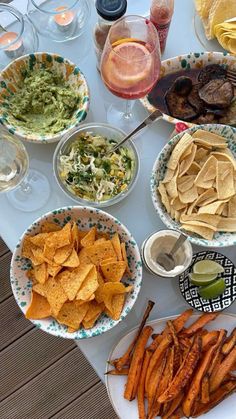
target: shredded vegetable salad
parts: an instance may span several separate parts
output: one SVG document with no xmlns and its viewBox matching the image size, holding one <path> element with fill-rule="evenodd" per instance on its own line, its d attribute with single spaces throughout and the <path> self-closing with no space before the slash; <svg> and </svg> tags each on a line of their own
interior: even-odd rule
<svg viewBox="0 0 236 419">
<path fill-rule="evenodd" d="M 80 134 L 71 145 L 69 151 L 65 154 L 60 156 L 60 167 L 59 174 L 62 181 L 72 193 L 84 199 L 98 202 L 108 200 L 126 190 L 133 177 L 135 165 L 135 157 L 132 150 L 126 147 L 121 147 L 111 154 L 107 154 L 117 142 L 99 135 L 93 135 L 88 132 Z"/>
</svg>

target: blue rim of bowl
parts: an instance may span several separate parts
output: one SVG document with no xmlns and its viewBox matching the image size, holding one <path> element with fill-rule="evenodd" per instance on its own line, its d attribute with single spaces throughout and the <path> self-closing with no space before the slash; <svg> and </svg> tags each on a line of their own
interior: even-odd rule
<svg viewBox="0 0 236 419">
<path fill-rule="evenodd" d="M 20 138 L 25 141 L 39 144 L 52 143 L 59 141 L 63 135 L 68 134 L 70 130 L 74 128 L 85 119 L 89 110 L 90 104 L 90 92 L 88 84 L 86 79 L 83 73 L 78 66 L 68 59 L 63 57 L 59 54 L 46 52 L 36 52 L 32 54 L 26 54 L 18 58 L 11 62 L 1 71 L 1 75 L 17 62 L 25 59 L 29 57 L 41 56 L 44 54 L 54 59 L 60 63 L 64 62 L 69 65 L 74 67 L 75 75 L 79 74 L 79 75 L 86 90 L 86 94 L 84 95 L 82 103 L 82 107 L 78 113 L 76 117 L 77 120 L 74 124 L 70 125 L 65 129 L 53 135 L 44 136 L 37 133 L 34 137 L 27 138 L 27 134 L 22 134 L 21 129 L 20 131 L 14 126 L 10 124 L 6 123 L 4 117 L 0 116 L 0 123 L 7 129 L 10 134 L 16 135 Z"/>
<path fill-rule="evenodd" d="M 37 320 L 29 319 L 33 324 L 40 329 L 55 336 L 60 337 L 71 339 L 79 340 L 86 339 L 97 336 L 101 335 L 110 330 L 121 322 L 129 314 L 133 307 L 138 297 L 142 284 L 142 261 L 140 253 L 139 248 L 136 241 L 133 236 L 125 225 L 119 221 L 116 217 L 100 209 L 95 208 L 87 206 L 80 206 L 66 206 L 62 207 L 49 211 L 41 216 L 31 223 L 29 227 L 23 232 L 18 242 L 12 255 L 10 267 L 10 281 L 13 295 L 19 307 L 25 316 L 25 311 L 18 301 L 18 297 L 13 286 L 14 281 L 16 279 L 13 274 L 14 265 L 16 257 L 16 254 L 21 246 L 24 238 L 31 230 L 35 225 L 40 223 L 48 217 L 52 216 L 55 212 L 62 211 L 66 211 L 64 212 L 75 210 L 77 209 L 89 211 L 91 214 L 95 212 L 109 218 L 113 223 L 115 225 L 119 225 L 125 233 L 134 246 L 135 250 L 138 259 L 137 263 L 139 268 L 138 276 L 140 277 L 140 283 L 136 294 L 136 298 L 130 300 L 129 308 L 128 306 L 122 315 L 122 312 L 119 320 L 114 320 L 110 319 L 109 327 L 105 330 L 101 329 L 96 332 L 93 332 L 93 328 L 84 330 L 85 329 L 80 329 L 74 333 L 70 333 L 66 330 L 57 334 L 54 330 L 49 331 L 45 328 L 41 326 L 41 321 Z"/>
<path fill-rule="evenodd" d="M 56 181 L 58 185 L 65 195 L 66 195 L 78 204 L 87 206 L 91 205 L 96 208 L 105 208 L 116 204 L 127 197 L 131 192 L 134 188 L 137 182 L 139 176 L 140 168 L 140 160 L 138 152 L 136 146 L 132 140 L 128 140 L 127 143 L 130 147 L 134 153 L 136 166 L 134 174 L 132 179 L 128 186 L 125 190 L 121 192 L 117 195 L 106 201 L 96 202 L 98 201 L 90 201 L 79 197 L 75 197 L 75 195 L 67 189 L 60 179 L 57 168 L 57 156 L 60 149 L 62 145 L 71 137 L 68 136 L 73 134 L 77 130 L 84 130 L 89 129 L 93 125 L 97 125 L 100 127 L 110 128 L 120 133 L 124 136 L 127 134 L 124 131 L 111 125 L 104 123 L 100 123 L 92 122 L 88 123 L 82 124 L 74 129 L 75 130 L 68 133 L 67 132 L 68 138 L 64 139 L 62 138 L 58 144 L 54 152 L 53 159 L 53 171 Z"/>
<path fill-rule="evenodd" d="M 226 129 L 230 129 L 236 136 L 236 128 L 231 126 L 220 124 L 204 124 L 200 125 L 196 125 L 187 129 L 183 132 L 179 133 L 173 137 L 167 142 L 158 155 L 155 161 L 152 169 L 150 182 L 150 186 L 152 201 L 155 210 L 159 216 L 162 222 L 170 229 L 174 229 L 178 231 L 187 235 L 192 244 L 199 245 L 206 247 L 216 248 L 219 247 L 228 247 L 236 245 L 236 241 L 233 241 L 229 244 L 224 244 L 222 240 L 215 240 L 215 244 L 212 240 L 207 240 L 198 236 L 194 236 L 180 229 L 180 224 L 172 219 L 169 221 L 166 216 L 166 215 L 170 217 L 166 210 L 161 202 L 160 198 L 157 198 L 158 194 L 156 188 L 157 190 L 156 179 L 157 167 L 161 159 L 165 159 L 166 151 L 169 147 L 173 147 L 173 144 L 176 144 L 185 133 L 190 133 L 194 132 L 199 129 L 205 129 L 206 127 L 210 127 L 218 129 L 222 128 L 222 130 Z M 222 132 L 221 135 L 225 135 Z"/>
</svg>

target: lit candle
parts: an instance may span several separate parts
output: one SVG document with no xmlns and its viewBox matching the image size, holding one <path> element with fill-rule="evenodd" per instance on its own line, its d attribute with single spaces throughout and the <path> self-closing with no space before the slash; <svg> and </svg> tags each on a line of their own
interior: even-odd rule
<svg viewBox="0 0 236 419">
<path fill-rule="evenodd" d="M 63 12 L 54 16 L 55 23 L 57 24 L 58 29 L 62 31 L 66 31 L 70 29 L 73 24 L 74 18 L 74 14 L 72 11 L 68 10 L 67 11 L 65 6 L 61 6 L 54 9 L 58 12 Z"/>
<path fill-rule="evenodd" d="M 16 42 L 9 46 L 8 48 L 4 49 L 5 54 L 10 58 L 16 58 L 22 55 L 24 51 L 24 48 L 23 43 L 21 38 L 19 38 Z M 18 36 L 18 34 L 14 32 L 5 32 L 0 38 L 0 47 L 4 47 L 7 46 L 16 40 Z"/>
</svg>

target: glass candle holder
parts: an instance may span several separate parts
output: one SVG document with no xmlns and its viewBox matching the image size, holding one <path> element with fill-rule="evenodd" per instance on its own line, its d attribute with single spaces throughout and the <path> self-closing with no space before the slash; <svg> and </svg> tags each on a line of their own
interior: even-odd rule
<svg viewBox="0 0 236 419">
<path fill-rule="evenodd" d="M 14 59 L 26 54 L 32 53 L 37 51 L 38 47 L 38 37 L 36 31 L 34 27 L 30 21 L 27 16 L 22 15 L 18 10 L 10 6 L 4 4 L 0 4 L 1 25 L 0 26 L 0 69 L 2 69 L 8 65 Z"/>
<path fill-rule="evenodd" d="M 86 25 L 90 15 L 90 7 L 87 0 L 47 0 L 49 1 L 41 0 L 28 0 L 28 7 L 27 12 L 29 18 L 41 36 L 49 38 L 54 41 L 59 42 L 64 42 L 79 37 L 86 28 Z"/>
</svg>

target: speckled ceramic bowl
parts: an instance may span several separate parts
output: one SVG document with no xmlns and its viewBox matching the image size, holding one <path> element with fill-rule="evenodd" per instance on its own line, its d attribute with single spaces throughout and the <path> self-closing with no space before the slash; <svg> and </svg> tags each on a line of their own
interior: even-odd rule
<svg viewBox="0 0 236 419">
<path fill-rule="evenodd" d="M 109 330 L 125 318 L 132 308 L 138 296 L 141 287 L 142 279 L 142 265 L 138 247 L 134 239 L 128 229 L 115 218 L 106 212 L 91 207 L 73 206 L 58 209 L 45 214 L 30 225 L 21 237 L 12 257 L 10 274 L 12 290 L 17 303 L 24 314 L 30 302 L 32 284 L 26 275 L 26 271 L 30 268 L 29 260 L 21 257 L 22 244 L 26 235 L 34 235 L 40 232 L 41 224 L 46 220 L 62 226 L 71 220 L 76 222 L 81 230 L 87 230 L 96 225 L 99 232 L 118 233 L 122 241 L 126 243 L 127 256 L 131 275 L 124 278 L 124 282 L 128 285 L 133 285 L 133 290 L 127 296 L 120 319 L 118 321 L 114 321 L 104 314 L 102 314 L 93 327 L 86 330 L 82 328 L 74 333 L 68 333 L 66 326 L 60 324 L 51 317 L 40 320 L 31 320 L 37 327 L 55 336 L 72 339 L 82 339 L 97 336 Z"/>
<path fill-rule="evenodd" d="M 151 194 L 154 207 L 163 222 L 168 228 L 177 230 L 182 232 L 180 223 L 173 220 L 164 207 L 161 201 L 160 195 L 157 189 L 159 183 L 164 177 L 168 161 L 174 147 L 182 136 L 186 133 L 192 133 L 199 129 L 203 129 L 221 135 L 226 139 L 229 148 L 236 158 L 236 128 L 224 125 L 212 124 L 207 125 L 199 125 L 191 128 L 175 136 L 167 143 L 158 156 L 153 166 L 151 178 Z M 236 233 L 222 232 L 216 232 L 212 240 L 206 240 L 195 234 L 183 231 L 188 235 L 190 241 L 194 244 L 209 247 L 224 247 L 236 245 Z"/>
<path fill-rule="evenodd" d="M 89 90 L 87 82 L 83 74 L 77 66 L 67 59 L 55 54 L 43 52 L 39 53 L 31 54 L 20 57 L 9 64 L 0 74 L 0 123 L 6 127 L 10 133 L 17 135 L 20 138 L 27 141 L 37 143 L 50 143 L 59 141 L 63 135 L 67 133 L 73 128 L 86 118 L 89 107 Z M 13 94 L 19 87 L 19 82 L 22 81 L 24 71 L 31 72 L 39 68 L 44 68 L 49 69 L 63 75 L 65 79 L 75 92 L 78 93 L 81 98 L 79 105 L 73 114 L 69 124 L 65 129 L 54 134 L 43 134 L 22 128 L 17 125 L 17 120 L 11 115 L 5 102 L 6 97 Z"/>
<path fill-rule="evenodd" d="M 160 78 L 164 77 L 168 74 L 176 72 L 182 70 L 182 71 L 192 69 L 200 69 L 208 65 L 213 64 L 217 64 L 226 65 L 232 70 L 236 70 L 236 60 L 235 56 L 227 53 L 213 52 L 198 52 L 178 56 L 162 61 L 161 65 Z M 190 127 L 195 125 L 189 122 L 183 121 L 166 114 L 163 114 L 163 119 L 171 123 L 175 124 L 179 122 L 183 122 Z M 145 98 L 141 99 L 141 102 L 148 111 L 152 112 L 156 109 L 150 102 L 147 95 Z"/>
</svg>

